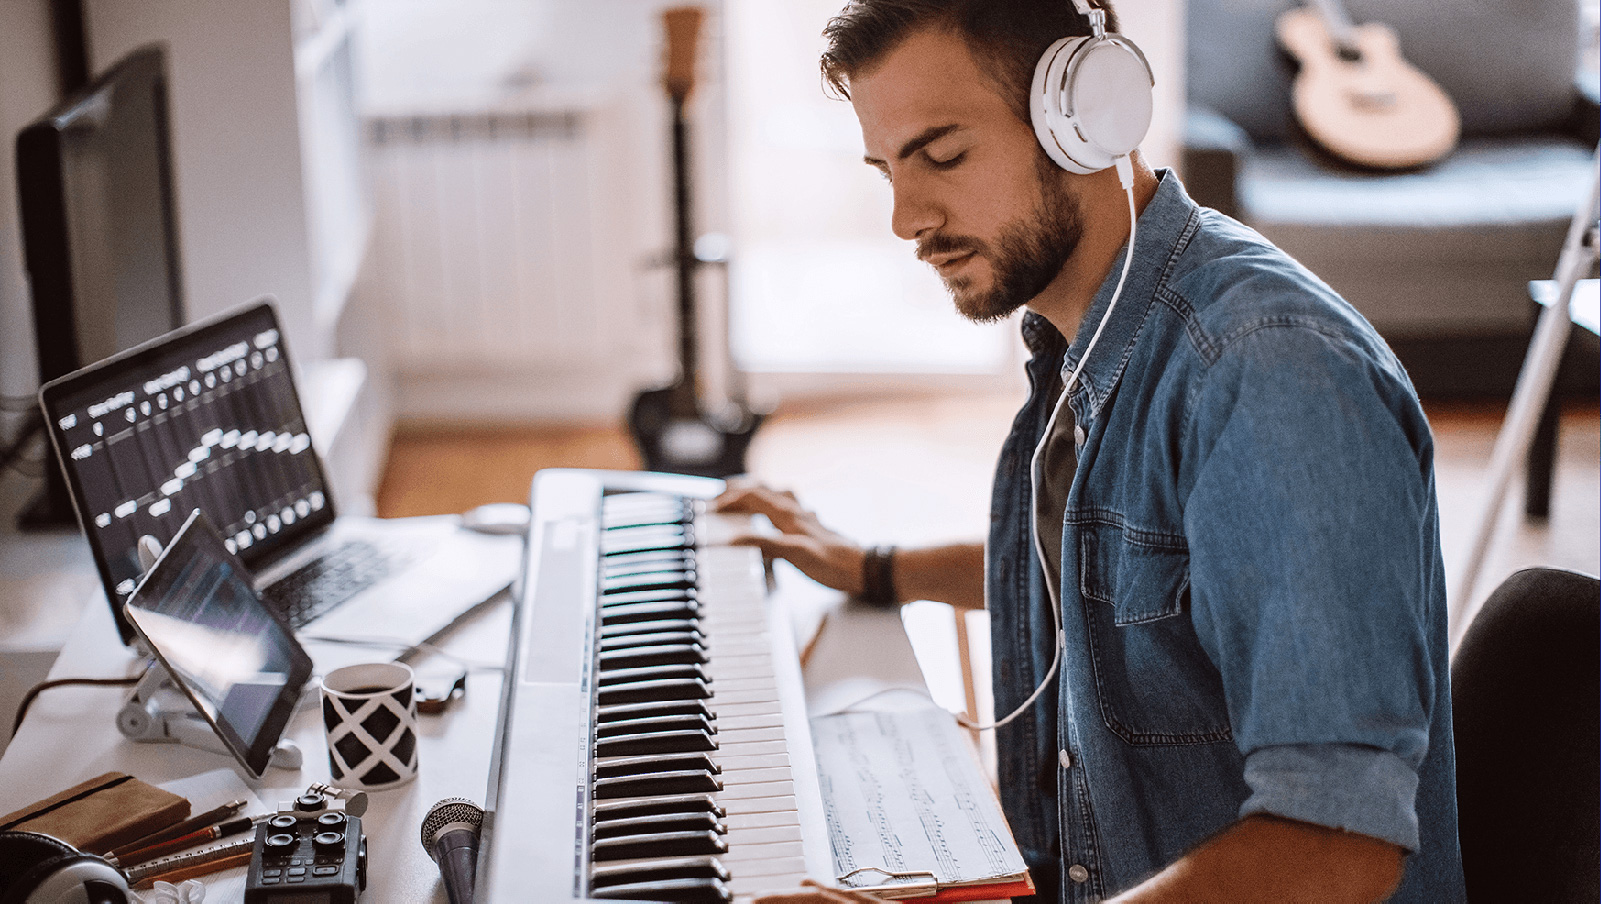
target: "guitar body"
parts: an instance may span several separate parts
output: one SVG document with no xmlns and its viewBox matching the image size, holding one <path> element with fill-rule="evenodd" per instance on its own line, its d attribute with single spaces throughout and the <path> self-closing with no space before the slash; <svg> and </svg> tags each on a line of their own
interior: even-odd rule
<svg viewBox="0 0 1601 904">
<path fill-rule="evenodd" d="M 1440 160 L 1456 146 L 1461 124 L 1455 105 L 1437 83 L 1402 58 L 1394 31 L 1378 22 L 1351 26 L 1343 47 L 1319 12 L 1299 7 L 1283 13 L 1276 22 L 1279 42 L 1301 65 L 1292 90 L 1292 107 L 1305 132 L 1333 156 L 1357 166 L 1386 170 L 1416 168 Z"/>
</svg>

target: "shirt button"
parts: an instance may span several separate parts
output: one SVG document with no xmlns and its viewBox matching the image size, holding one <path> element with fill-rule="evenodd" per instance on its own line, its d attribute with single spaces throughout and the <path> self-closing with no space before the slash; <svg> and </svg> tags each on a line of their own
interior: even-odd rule
<svg viewBox="0 0 1601 904">
<path fill-rule="evenodd" d="M 1086 440 L 1086 435 L 1082 426 L 1080 425 L 1075 425 L 1074 430 L 1075 445 L 1082 446 Z"/>
<path fill-rule="evenodd" d="M 1086 882 L 1089 877 L 1089 871 L 1082 865 L 1075 864 L 1068 868 L 1068 876 L 1076 883 Z"/>
<path fill-rule="evenodd" d="M 1073 764 L 1072 757 L 1067 749 L 1063 749 L 1059 751 L 1059 763 L 1063 769 L 1071 769 Z"/>
</svg>

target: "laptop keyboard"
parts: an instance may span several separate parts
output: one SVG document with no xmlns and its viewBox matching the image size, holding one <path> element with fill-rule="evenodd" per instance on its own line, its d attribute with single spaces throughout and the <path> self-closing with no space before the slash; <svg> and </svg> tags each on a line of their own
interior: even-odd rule
<svg viewBox="0 0 1601 904">
<path fill-rule="evenodd" d="M 269 607 L 285 617 L 292 627 L 299 628 L 388 576 L 402 560 L 369 541 L 351 539 L 266 587 L 262 594 Z"/>
</svg>

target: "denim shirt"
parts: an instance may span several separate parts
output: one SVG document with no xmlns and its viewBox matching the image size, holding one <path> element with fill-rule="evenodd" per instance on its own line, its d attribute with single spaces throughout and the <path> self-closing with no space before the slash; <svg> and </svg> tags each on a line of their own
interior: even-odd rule
<svg viewBox="0 0 1601 904">
<path fill-rule="evenodd" d="M 997 732 L 1002 802 L 1044 901 L 1091 902 L 1127 890 L 1247 814 L 1266 813 L 1381 838 L 1409 851 L 1396 901 L 1454 902 L 1464 899 L 1457 834 L 1445 599 L 1430 432 L 1406 373 L 1368 323 L 1326 285 L 1246 226 L 1191 201 L 1174 175 L 1163 171 L 1156 194 L 1139 218 L 1133 269 L 1105 330 L 1068 400 L 1082 431 L 1062 529 L 1060 610 L 1065 641 L 1060 679 L 1032 710 Z M 986 557 L 986 598 L 991 615 L 996 713 L 1008 713 L 1032 691 L 1051 665 L 1053 624 L 1043 573 L 1032 547 L 1030 459 L 1047 421 L 1051 377 L 1075 367 L 1110 299 L 1121 255 L 1069 346 L 1049 322 L 1030 311 L 1023 317 L 1031 391 L 998 460 Z"/>
</svg>

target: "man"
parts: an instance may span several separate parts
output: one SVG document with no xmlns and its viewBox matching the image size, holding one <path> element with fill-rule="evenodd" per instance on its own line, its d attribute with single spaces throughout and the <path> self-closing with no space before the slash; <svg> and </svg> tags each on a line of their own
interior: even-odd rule
<svg viewBox="0 0 1601 904">
<path fill-rule="evenodd" d="M 1089 33 L 1067 0 L 857 0 L 828 26 L 824 76 L 855 107 L 869 163 L 890 180 L 894 231 L 939 272 L 963 316 L 989 322 L 1022 308 L 1032 390 L 999 457 L 988 545 L 868 551 L 825 528 L 790 495 L 750 486 L 726 493 L 722 508 L 767 514 L 781 535 L 746 539 L 828 585 L 889 603 L 922 598 L 990 609 L 997 716 L 1010 713 L 1043 686 L 1038 700 L 997 731 L 1002 802 L 1044 901 L 1191 901 L 1461 901 L 1443 583 L 1429 431 L 1405 372 L 1367 323 L 1325 285 L 1245 226 L 1191 202 L 1172 172 L 1153 173 L 1134 153 L 1129 195 L 1113 168 L 1076 176 L 1047 159 L 1030 124 L 1027 94 L 1035 61 L 1057 37 Z M 1131 267 L 1112 313 L 1130 230 L 1130 198 L 1139 213 Z M 816 889 L 795 900 L 858 900 Z"/>
</svg>

